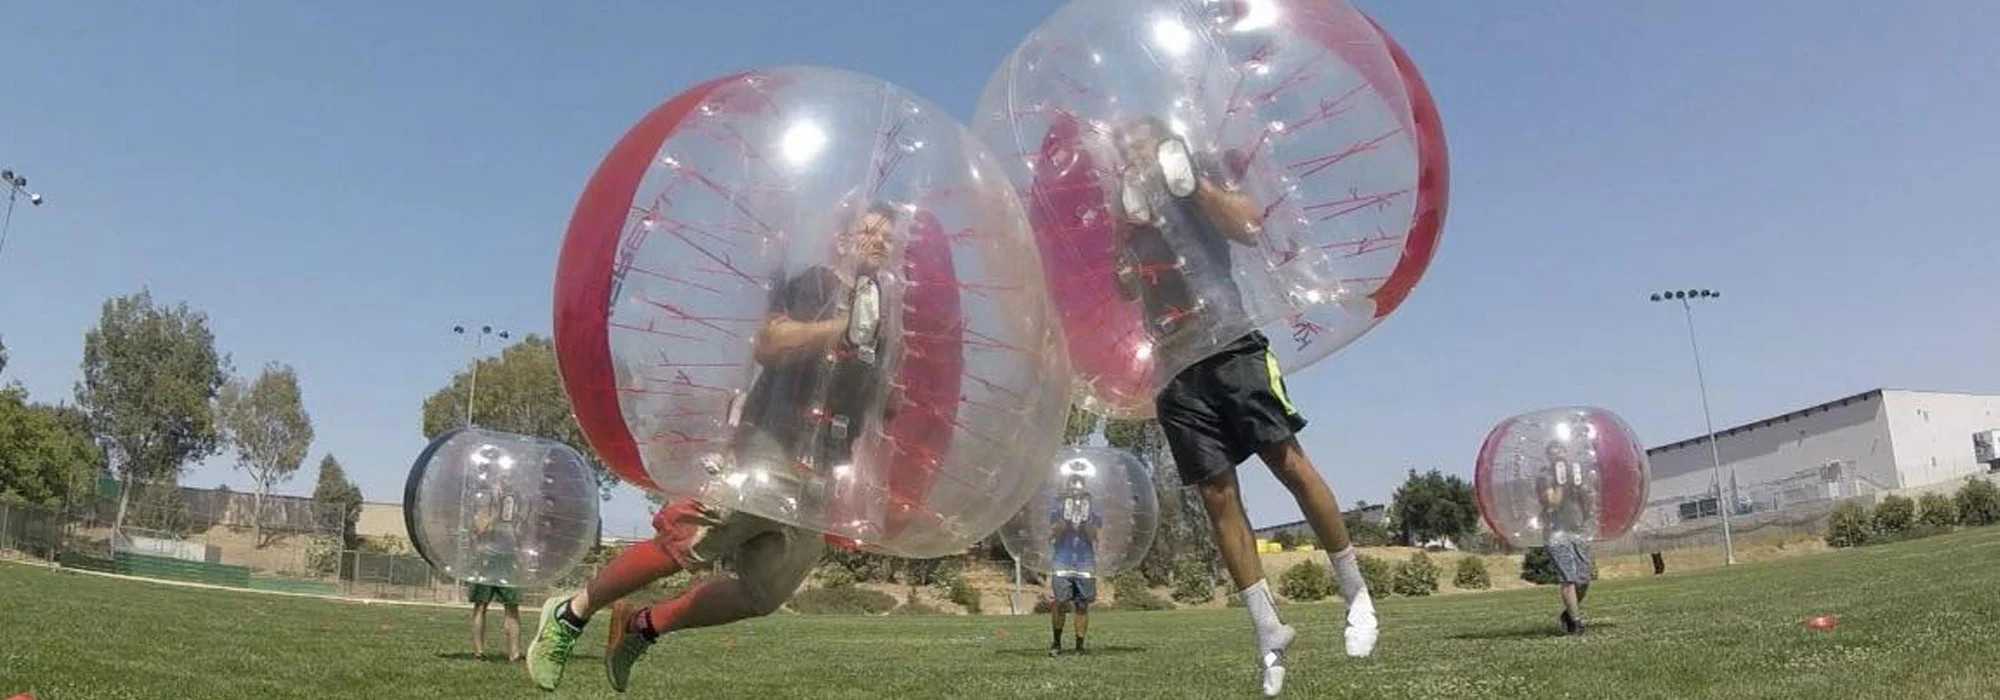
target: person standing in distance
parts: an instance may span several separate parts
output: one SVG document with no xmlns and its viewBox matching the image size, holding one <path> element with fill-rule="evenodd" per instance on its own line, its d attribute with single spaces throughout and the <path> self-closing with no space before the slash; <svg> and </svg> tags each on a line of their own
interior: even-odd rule
<svg viewBox="0 0 2000 700">
<path fill-rule="evenodd" d="M 1075 653 L 1084 653 L 1088 622 L 1088 607 L 1096 599 L 1096 582 L 1094 577 L 1096 540 L 1103 521 L 1081 474 L 1069 476 L 1064 492 L 1052 505 L 1049 516 L 1052 533 L 1051 597 L 1052 639 L 1049 652 L 1052 657 L 1061 655 L 1066 604 L 1074 610 L 1076 621 L 1074 644 Z"/>
<path fill-rule="evenodd" d="M 473 657 L 484 660 L 485 649 L 486 613 L 491 603 L 499 602 L 503 608 L 505 630 L 508 646 L 508 661 L 512 663 L 521 661 L 519 606 L 522 598 L 520 589 L 496 584 L 472 583 L 467 585 L 467 597 L 472 606 L 471 627 Z M 479 545 L 488 571 L 513 570 L 517 542 L 513 523 L 502 515 L 513 515 L 513 496 L 497 497 L 498 503 L 488 502 L 475 512 L 473 540 Z"/>
<path fill-rule="evenodd" d="M 1583 465 L 1569 455 L 1568 450 L 1559 442 L 1552 441 L 1545 447 L 1550 473 L 1538 477 L 1536 489 L 1547 530 L 1547 551 L 1558 573 L 1560 594 L 1564 609 L 1558 618 L 1565 635 L 1579 635 L 1586 631 L 1579 608 L 1590 586 L 1592 565 L 1588 516 L 1591 506 L 1591 495 L 1583 482 Z"/>
<path fill-rule="evenodd" d="M 1285 652 L 1295 633 L 1277 614 L 1241 497 L 1235 468 L 1256 454 L 1291 493 L 1321 543 L 1326 546 L 1346 609 L 1345 650 L 1353 658 L 1370 656 L 1379 633 L 1377 617 L 1334 495 L 1295 437 L 1307 423 L 1292 404 L 1265 335 L 1254 329 L 1225 343 L 1169 380 L 1156 397 L 1156 412 L 1183 482 L 1198 490 L 1233 582 L 1251 617 L 1265 695 L 1280 694 L 1286 670 Z M 1231 244 L 1249 247 L 1259 244 L 1264 212 L 1254 200 L 1219 183 L 1220 166 L 1213 157 L 1198 156 L 1158 118 L 1142 118 L 1119 129 L 1120 184 L 1112 205 L 1118 212 L 1119 285 L 1126 297 L 1141 302 L 1157 356 L 1215 343 L 1185 320 L 1199 315 L 1214 319 L 1247 318 L 1242 295 L 1231 275 Z"/>
<path fill-rule="evenodd" d="M 655 539 L 626 549 L 577 594 L 549 599 L 528 652 L 531 680 L 546 691 L 559 685 L 574 643 L 596 611 L 612 606 L 612 624 L 603 661 L 610 684 L 618 693 L 627 690 L 633 665 L 661 636 L 677 630 L 722 625 L 771 614 L 795 593 L 824 553 L 827 536 L 741 511 L 684 499 L 664 506 L 654 517 Z M 871 391 L 881 380 L 880 296 L 873 276 L 887 263 L 891 249 L 889 238 L 902 213 L 892 205 L 877 203 L 857 213 L 837 234 L 834 260 L 799 273 L 775 289 L 769 313 L 753 345 L 761 369 L 745 399 L 725 468 L 784 475 L 803 465 L 824 479 L 833 467 L 850 461 Z M 733 560 L 733 576 L 701 583 L 674 599 L 629 611 L 622 598 L 680 570 L 708 570 L 724 559 Z"/>
</svg>

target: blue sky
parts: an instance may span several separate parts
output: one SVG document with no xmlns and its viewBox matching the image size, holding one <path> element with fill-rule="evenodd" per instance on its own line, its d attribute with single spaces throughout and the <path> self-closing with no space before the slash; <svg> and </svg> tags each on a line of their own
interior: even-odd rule
<svg viewBox="0 0 2000 700">
<path fill-rule="evenodd" d="M 1362 2 L 1417 58 L 1438 98 L 1451 144 L 1454 195 L 1443 244 L 1429 275 L 1398 314 L 1353 347 L 1289 380 L 1312 424 L 1304 443 L 1345 500 L 1384 501 L 1408 467 L 1466 473 L 1485 430 L 1508 414 L 1557 404 L 1590 403 L 1616 410 L 1655 445 L 1698 434 L 1702 425 L 1679 311 L 1643 301 L 1655 287 L 1710 286 L 1726 296 L 1698 312 L 1718 423 L 1746 421 L 1876 386 L 2000 392 L 1992 349 L 2000 346 L 1999 143 L 1990 128 L 2000 107 L 1998 3 L 1928 0 L 1895 6 L 1852 0 L 1642 3 L 1398 3 Z M 337 453 L 371 500 L 393 500 L 421 442 L 418 405 L 473 353 L 451 325 L 489 323 L 518 333 L 547 331 L 554 252 L 578 191 L 605 149 L 644 111 L 676 91 L 726 70 L 809 62 L 872 73 L 907 87 L 967 118 L 992 67 L 1057 3 L 893 0 L 871 4 L 770 0 L 724 2 L 146 3 L 12 1 L 0 23 L 0 162 L 27 174 L 49 205 L 18 210 L 0 262 L 0 330 L 12 358 L 6 373 L 46 402 L 70 398 L 84 336 L 104 298 L 149 286 L 158 298 L 201 307 L 240 371 L 277 359 L 297 366 L 319 435 L 312 454 Z M 1250 468 L 1251 511 L 1259 525 L 1296 518 L 1297 510 L 1265 472 Z M 645 508 L 628 494 L 606 508 L 611 532 L 643 529 Z M 246 484 L 221 458 L 192 471 L 189 485 Z M 310 491 L 310 466 L 284 490 Z"/>
</svg>

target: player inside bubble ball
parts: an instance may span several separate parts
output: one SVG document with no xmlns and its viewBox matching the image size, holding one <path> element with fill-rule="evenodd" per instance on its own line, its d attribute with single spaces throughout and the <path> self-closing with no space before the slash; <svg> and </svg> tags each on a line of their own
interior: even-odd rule
<svg viewBox="0 0 2000 700">
<path fill-rule="evenodd" d="M 517 566 L 518 538 L 518 507 L 514 497 L 498 487 L 479 494 L 476 499 L 471 537 L 474 555 L 482 559 L 479 570 L 491 572 L 513 571 Z M 493 583 L 468 583 L 467 596 L 472 606 L 471 627 L 473 656 L 479 659 L 484 659 L 486 613 L 492 602 L 499 602 L 503 608 L 509 663 L 521 661 L 519 606 L 521 602 L 520 588 Z"/>
<path fill-rule="evenodd" d="M 873 391 L 882 380 L 876 354 L 880 349 L 880 302 L 873 275 L 889 261 L 891 235 L 903 212 L 885 203 L 860 209 L 836 234 L 836 252 L 829 264 L 812 267 L 777 286 L 765 321 L 753 344 L 761 370 L 743 402 L 726 470 L 784 474 L 799 470 L 821 475 L 849 460 Z M 595 612 L 612 605 L 612 626 L 604 655 L 607 677 L 618 692 L 627 689 L 633 663 L 662 635 L 676 630 L 721 625 L 772 613 L 791 597 L 822 556 L 825 535 L 744 512 L 684 499 L 664 506 L 654 517 L 655 539 L 626 549 L 578 594 L 552 598 L 543 608 L 529 654 L 529 674 L 537 686 L 552 691 L 560 682 L 573 645 Z M 727 559 L 733 576 L 704 582 L 670 600 L 629 611 L 620 599 L 678 571 L 708 569 Z M 824 479 L 800 479 L 802 483 L 823 483 Z"/>
<path fill-rule="evenodd" d="M 1051 505 L 1049 516 L 1052 550 L 1051 604 L 1052 626 L 1051 656 L 1060 656 L 1066 605 L 1074 610 L 1076 621 L 1074 644 L 1076 653 L 1085 653 L 1085 639 L 1088 627 L 1088 606 L 1096 599 L 1096 541 L 1103 524 L 1103 519 L 1081 473 L 1069 476 L 1063 491 Z"/>
<path fill-rule="evenodd" d="M 1586 631 L 1579 607 L 1589 588 L 1592 570 L 1589 516 L 1592 498 L 1583 478 L 1585 469 L 1583 463 L 1573 458 L 1562 442 L 1552 441 L 1545 448 L 1548 472 L 1536 478 L 1536 491 L 1546 532 L 1547 551 L 1559 575 L 1560 593 L 1564 609 L 1558 617 L 1565 634 L 1576 635 Z"/>
<path fill-rule="evenodd" d="M 1256 246 L 1260 240 L 1263 211 L 1253 199 L 1226 186 L 1217 157 L 1196 153 L 1159 118 L 1144 118 L 1123 126 L 1115 136 L 1121 161 L 1113 207 L 1117 209 L 1120 289 L 1143 306 L 1156 356 L 1183 348 L 1220 347 L 1172 377 L 1156 397 L 1156 412 L 1183 481 L 1199 490 L 1230 575 L 1251 616 L 1265 694 L 1276 695 L 1283 686 L 1286 650 L 1295 632 L 1278 617 L 1239 492 L 1236 466 L 1256 454 L 1292 494 L 1323 546 L 1328 550 L 1346 607 L 1345 649 L 1351 657 L 1369 656 L 1378 637 L 1378 622 L 1334 495 L 1295 437 L 1306 423 L 1289 399 L 1266 336 L 1253 329 L 1232 338 L 1206 338 L 1182 322 L 1198 313 L 1210 321 L 1209 328 L 1249 324 L 1242 294 L 1230 274 L 1231 245 Z"/>
</svg>

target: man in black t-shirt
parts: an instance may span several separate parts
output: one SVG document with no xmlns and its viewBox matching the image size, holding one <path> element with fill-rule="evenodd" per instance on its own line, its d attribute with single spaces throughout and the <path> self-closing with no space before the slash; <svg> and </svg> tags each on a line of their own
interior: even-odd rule
<svg viewBox="0 0 2000 700">
<path fill-rule="evenodd" d="M 1285 672 L 1285 651 L 1295 632 L 1278 618 L 1242 501 L 1234 468 L 1250 456 L 1258 455 L 1292 494 L 1330 557 L 1342 599 L 1347 602 L 1346 651 L 1356 658 L 1371 654 L 1379 626 L 1335 497 L 1295 437 L 1307 423 L 1290 402 L 1276 359 L 1250 317 L 1232 271 L 1231 244 L 1258 246 L 1264 212 L 1254 200 L 1228 186 L 1215 159 L 1194 152 L 1159 119 L 1145 118 L 1126 125 L 1117 135 L 1121 164 L 1113 206 L 1118 212 L 1119 283 L 1126 296 L 1142 304 L 1157 366 L 1184 368 L 1163 386 L 1156 398 L 1156 412 L 1183 482 L 1200 491 L 1222 555 L 1253 622 L 1265 694 L 1273 697 L 1281 691 Z"/>
<path fill-rule="evenodd" d="M 760 372 L 743 399 L 730 451 L 714 466 L 722 483 L 741 478 L 772 479 L 794 486 L 801 508 L 823 508 L 834 470 L 848 463 L 872 401 L 883 385 L 882 294 L 874 277 L 890 259 L 889 237 L 902 212 L 879 203 L 857 213 L 838 234 L 833 259 L 792 277 L 774 290 L 771 307 L 753 345 Z M 543 610 L 529 657 L 530 676 L 539 687 L 553 691 L 561 679 L 571 647 L 594 612 L 612 604 L 612 626 L 604 654 L 607 675 L 615 691 L 626 690 L 633 665 L 661 634 L 682 629 L 720 625 L 773 613 L 797 590 L 824 553 L 823 535 L 742 511 L 686 500 L 668 504 L 653 517 L 657 535 L 651 542 L 630 547 L 607 565 L 584 591 L 568 598 L 552 598 Z M 704 582 L 668 601 L 629 612 L 621 598 L 677 571 L 709 568 L 727 557 L 733 576 Z"/>
</svg>

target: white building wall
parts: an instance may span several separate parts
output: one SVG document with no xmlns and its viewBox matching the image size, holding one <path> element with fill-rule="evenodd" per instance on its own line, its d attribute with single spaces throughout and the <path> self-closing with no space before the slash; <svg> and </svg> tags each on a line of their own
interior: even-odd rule
<svg viewBox="0 0 2000 700">
<path fill-rule="evenodd" d="M 1895 456 L 1881 394 L 1868 393 L 1791 415 L 1768 419 L 1722 435 L 1717 441 L 1725 481 L 1733 475 L 1737 498 L 1760 510 L 1782 507 L 1788 502 L 1844 497 L 1855 493 L 1899 487 Z M 1680 503 L 1713 496 L 1715 483 L 1707 441 L 1695 441 L 1648 451 L 1653 474 L 1648 507 L 1639 524 L 1640 528 L 1659 527 L 1680 522 Z M 1841 479 L 1831 485 L 1818 478 L 1818 470 L 1833 461 L 1846 463 Z M 1970 434 L 1967 430 L 1965 452 L 1970 459 Z"/>
<path fill-rule="evenodd" d="M 1897 487 L 1923 486 L 1985 471 L 1986 466 L 1975 461 L 1972 436 L 1975 432 L 2000 428 L 2000 396 L 1889 390 L 1884 392 L 1890 431 L 1893 436 L 1895 461 L 1900 480 Z"/>
</svg>

